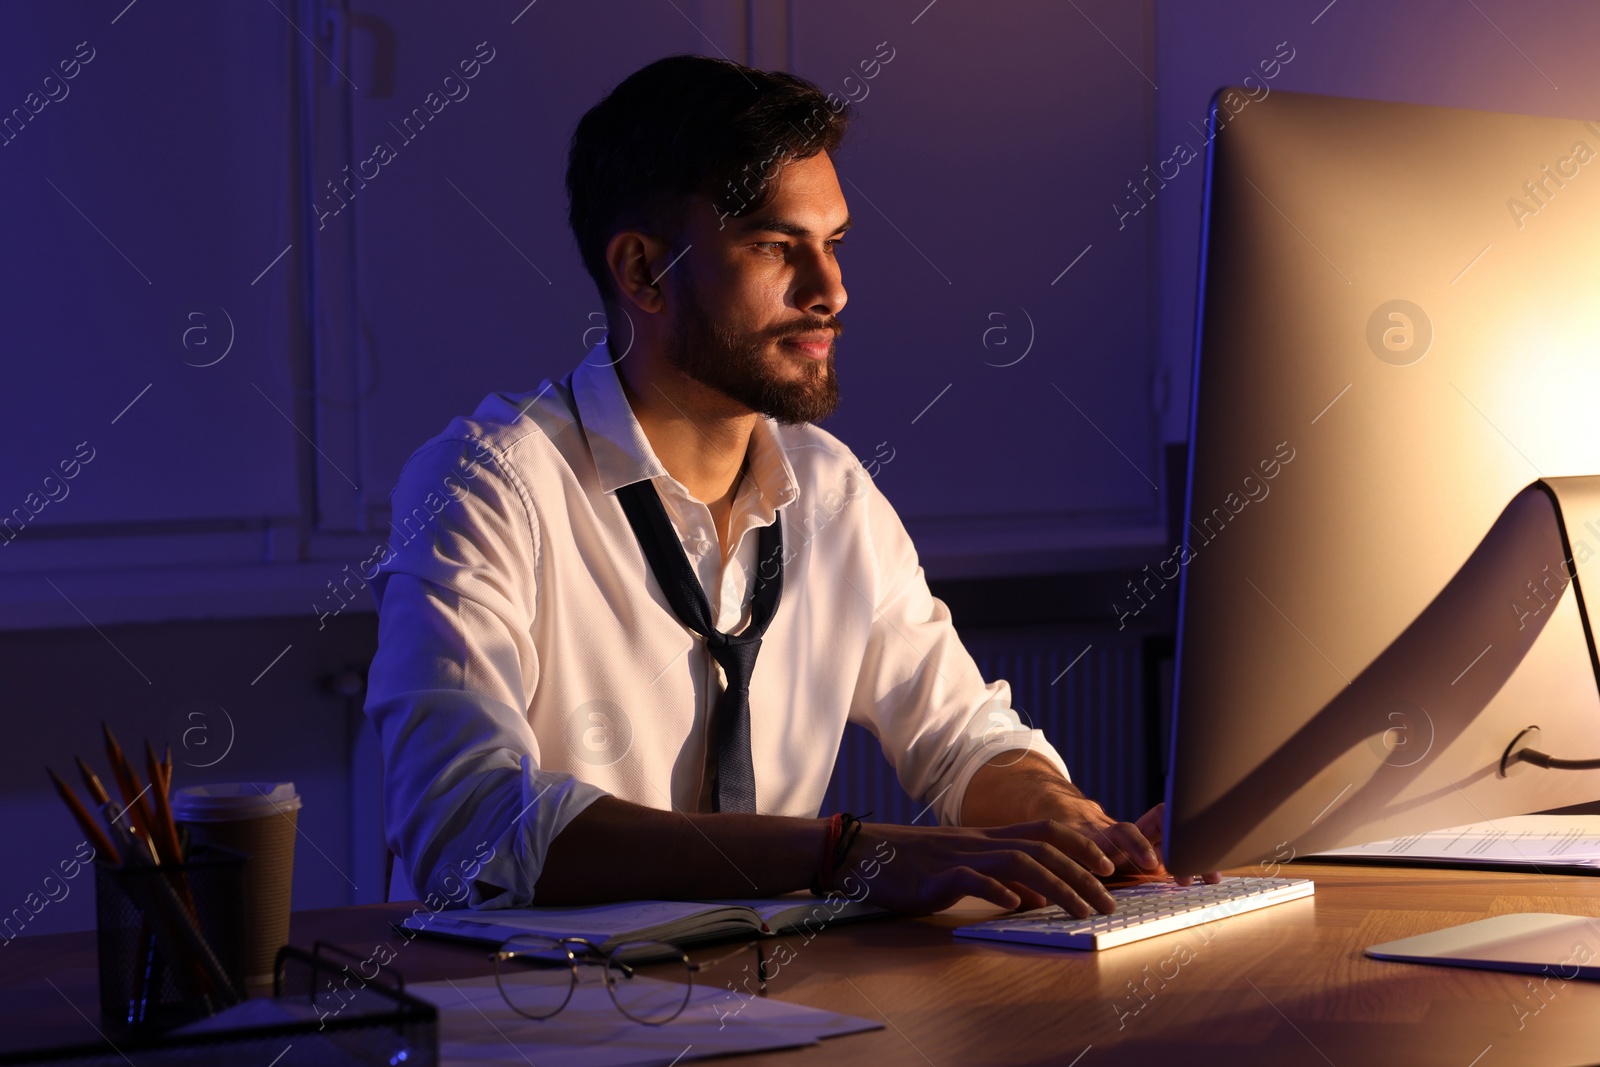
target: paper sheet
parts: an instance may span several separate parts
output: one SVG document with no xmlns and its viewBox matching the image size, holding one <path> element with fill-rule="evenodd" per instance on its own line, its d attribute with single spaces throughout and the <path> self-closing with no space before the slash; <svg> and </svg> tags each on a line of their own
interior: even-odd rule
<svg viewBox="0 0 1600 1067">
<path fill-rule="evenodd" d="M 1600 869 L 1600 816 L 1571 816 L 1527 815 L 1499 819 L 1318 853 L 1314 856 L 1379 859 L 1391 858 L 1462 865 L 1501 865 Z"/>
<path fill-rule="evenodd" d="M 559 1067 L 663 1067 L 704 1057 L 815 1044 L 821 1038 L 882 1028 L 880 1023 L 764 997 L 741 997 L 721 985 L 696 985 L 682 1014 L 666 1025 L 650 1026 L 632 1022 L 618 1011 L 597 975 L 587 973 L 564 1010 L 543 1022 L 522 1018 L 505 1004 L 492 977 L 408 984 L 406 992 L 435 1004 L 440 1012 L 440 1063 L 455 1064 Z M 654 983 L 660 980 L 640 977 L 633 981 Z"/>
</svg>

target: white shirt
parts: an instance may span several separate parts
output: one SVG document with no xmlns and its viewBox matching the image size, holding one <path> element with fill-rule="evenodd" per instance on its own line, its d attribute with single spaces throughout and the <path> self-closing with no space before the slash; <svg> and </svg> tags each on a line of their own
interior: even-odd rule
<svg viewBox="0 0 1600 1067">
<path fill-rule="evenodd" d="M 759 813 L 817 817 L 847 720 L 873 731 L 907 792 L 954 825 L 971 775 L 1001 751 L 1030 748 L 1067 770 L 1041 732 L 1021 725 L 1004 680 L 986 684 L 952 626 L 947 608 L 930 594 L 910 537 L 856 456 L 818 427 L 758 419 L 750 440 L 747 474 L 734 500 L 725 562 L 709 509 L 667 473 L 642 432 L 601 343 L 569 376 L 525 394 L 489 394 L 470 418 L 458 418 L 410 457 L 391 496 L 394 518 L 388 552 L 371 584 L 380 612 L 379 648 L 371 666 L 366 707 L 383 747 L 385 834 L 417 891 L 484 908 L 527 906 L 552 839 L 587 805 L 605 794 L 657 809 L 708 810 L 708 723 L 722 685 L 720 668 L 672 611 L 613 492 L 638 480 L 653 481 L 723 631 L 735 632 L 747 622 L 760 530 L 782 510 L 784 554 L 781 602 L 763 638 L 750 687 L 751 743 Z M 476 881 L 507 890 L 486 898 Z"/>
</svg>

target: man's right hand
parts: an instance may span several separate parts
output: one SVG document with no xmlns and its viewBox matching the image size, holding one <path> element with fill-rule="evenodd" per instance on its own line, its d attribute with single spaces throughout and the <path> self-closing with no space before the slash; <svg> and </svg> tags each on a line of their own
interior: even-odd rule
<svg viewBox="0 0 1600 1067">
<path fill-rule="evenodd" d="M 1031 909 L 1056 904 L 1076 919 L 1113 911 L 1116 904 L 1098 879 L 1113 874 L 1114 864 L 1091 839 L 1059 822 L 1043 821 L 988 828 L 928 827 L 865 823 L 833 880 L 840 891 L 896 912 L 927 914 L 947 908 L 966 896 L 975 896 L 1007 909 Z"/>
</svg>

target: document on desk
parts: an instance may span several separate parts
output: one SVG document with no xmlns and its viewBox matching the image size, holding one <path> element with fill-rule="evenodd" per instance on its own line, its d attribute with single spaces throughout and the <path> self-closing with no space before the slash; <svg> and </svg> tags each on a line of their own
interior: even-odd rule
<svg viewBox="0 0 1600 1067">
<path fill-rule="evenodd" d="M 1542 870 L 1558 869 L 1600 871 L 1600 816 L 1525 815 L 1472 824 L 1308 855 L 1304 859 L 1364 860 L 1379 863 L 1399 863 L 1475 867 L 1536 867 Z"/>
<path fill-rule="evenodd" d="M 581 981 L 565 1008 L 545 1021 L 529 1020 L 509 1009 L 491 977 L 407 984 L 406 992 L 434 1004 L 440 1012 L 440 1063 L 552 1067 L 664 1067 L 707 1057 L 811 1045 L 825 1038 L 882 1028 L 882 1023 L 764 997 L 744 994 L 718 985 L 696 986 L 681 1016 L 657 1027 L 633 1022 L 621 1014 L 600 982 Z M 639 976 L 633 982 L 650 983 L 660 980 Z"/>
</svg>

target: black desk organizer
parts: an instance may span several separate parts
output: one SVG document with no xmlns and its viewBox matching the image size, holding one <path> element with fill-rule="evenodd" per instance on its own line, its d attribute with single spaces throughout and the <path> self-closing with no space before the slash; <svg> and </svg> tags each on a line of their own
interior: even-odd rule
<svg viewBox="0 0 1600 1067">
<path fill-rule="evenodd" d="M 294 1067 L 348 1067 L 353 1064 L 416 1067 L 436 1067 L 438 1060 L 438 1016 L 435 1006 L 405 993 L 403 979 L 393 970 L 381 969 L 370 979 L 360 969 L 366 962 L 332 945 L 318 942 L 311 953 L 288 945 L 279 952 L 275 965 L 274 999 L 299 1010 L 311 1010 L 312 1019 L 162 1037 L 136 1037 L 118 1041 L 114 1048 L 107 1040 L 0 1056 L 0 1065 L 66 1064 L 75 1067 L 125 1067 L 130 1060 L 142 1067 L 194 1067 L 240 1063 L 271 1064 L 292 1044 Z"/>
<path fill-rule="evenodd" d="M 208 1016 L 242 999 L 242 950 L 247 937 L 243 874 L 246 854 L 224 849 L 199 847 L 183 863 L 158 866 L 95 866 L 96 919 L 101 1025 L 106 1036 L 115 1043 L 136 1036 L 157 1036 Z M 193 946 L 178 936 L 180 924 L 200 939 L 214 966 L 206 973 Z M 198 990 L 197 978 L 211 988 L 209 995 Z M 173 919 L 194 918 L 181 924 Z"/>
</svg>

